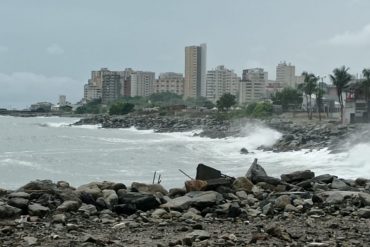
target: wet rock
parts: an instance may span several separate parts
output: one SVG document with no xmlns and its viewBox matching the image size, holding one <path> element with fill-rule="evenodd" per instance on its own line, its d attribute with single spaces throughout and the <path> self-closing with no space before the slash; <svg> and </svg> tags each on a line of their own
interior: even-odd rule
<svg viewBox="0 0 370 247">
<path fill-rule="evenodd" d="M 330 186 L 333 189 L 345 190 L 346 189 L 349 187 L 346 183 L 339 179 L 335 178 L 333 178 L 333 180 Z"/>
<path fill-rule="evenodd" d="M 276 208 L 281 210 L 285 209 L 285 207 L 289 204 L 291 204 L 291 200 L 290 196 L 286 195 L 282 195 L 278 197 L 275 201 L 275 206 Z"/>
<path fill-rule="evenodd" d="M 77 210 L 80 212 L 85 214 L 89 216 L 97 214 L 97 209 L 94 205 L 90 204 L 84 204 Z"/>
<path fill-rule="evenodd" d="M 3 204 L 0 201 L 0 219 L 4 219 L 14 217 L 20 214 L 22 210 L 20 209 L 9 205 Z"/>
<path fill-rule="evenodd" d="M 241 148 L 240 153 L 243 154 L 247 154 L 250 152 L 245 148 Z"/>
<path fill-rule="evenodd" d="M 53 223 L 56 223 L 65 224 L 66 220 L 66 216 L 63 214 L 55 214 L 57 215 L 53 215 L 52 220 Z"/>
<path fill-rule="evenodd" d="M 280 185 L 281 184 L 281 180 L 280 179 L 268 176 L 257 176 L 253 177 L 253 183 L 257 184 L 258 183 L 264 183 L 274 186 Z"/>
<path fill-rule="evenodd" d="M 112 187 L 112 189 L 116 191 L 116 192 L 121 189 L 127 189 L 126 185 L 122 183 L 115 183 Z"/>
<path fill-rule="evenodd" d="M 43 217 L 44 216 L 50 212 L 50 209 L 47 207 L 45 207 L 37 203 L 32 204 L 28 205 L 28 211 L 30 215 L 35 216 Z"/>
<path fill-rule="evenodd" d="M 159 192 L 160 193 L 163 195 L 167 195 L 168 193 L 168 192 L 162 185 L 158 184 L 148 184 L 133 182 L 131 186 L 131 189 L 137 192 L 148 193 L 155 194 Z"/>
<path fill-rule="evenodd" d="M 99 187 L 97 182 L 91 182 L 91 183 L 83 185 L 77 188 L 76 192 L 81 194 L 79 195 L 81 196 L 84 192 L 84 195 L 91 195 L 94 199 L 95 200 L 100 197 L 102 197 L 102 191 Z M 82 201 L 86 203 L 88 203 L 84 201 L 84 200 Z"/>
<path fill-rule="evenodd" d="M 80 206 L 80 202 L 76 201 L 64 201 L 61 205 L 57 207 L 57 210 L 61 212 L 73 212 L 78 210 Z"/>
<path fill-rule="evenodd" d="M 368 219 L 369 217 L 370 219 L 370 208 L 360 208 L 357 212 L 359 217 Z"/>
<path fill-rule="evenodd" d="M 37 244 L 38 240 L 37 238 L 33 237 L 24 237 L 23 239 L 27 244 L 29 246 L 33 246 Z"/>
<path fill-rule="evenodd" d="M 268 225 L 266 229 L 266 232 L 272 236 L 276 237 L 285 241 L 291 242 L 291 238 L 289 234 L 286 232 L 284 228 L 279 225 L 275 223 L 271 223 L 273 224 Z"/>
<path fill-rule="evenodd" d="M 209 239 L 211 235 L 210 234 L 210 233 L 204 230 L 194 230 L 194 231 L 186 235 L 186 238 L 193 239 L 193 240 L 197 239 L 202 240 Z"/>
<path fill-rule="evenodd" d="M 334 193 L 332 193 L 326 198 L 325 203 L 330 205 L 337 204 L 341 204 L 344 200 L 344 195 L 342 193 L 338 192 Z"/>
<path fill-rule="evenodd" d="M 169 190 L 169 192 L 168 196 L 171 198 L 172 198 L 185 195 L 186 194 L 186 190 L 182 188 L 173 188 Z"/>
<path fill-rule="evenodd" d="M 159 208 L 157 209 L 156 209 L 152 212 L 151 216 L 154 218 L 160 218 L 164 215 L 168 213 L 165 209 Z"/>
<path fill-rule="evenodd" d="M 368 179 L 362 178 L 357 178 L 355 181 L 355 183 L 356 185 L 361 187 L 365 187 L 366 185 L 369 181 Z"/>
<path fill-rule="evenodd" d="M 298 183 L 303 181 L 306 180 L 314 178 L 315 175 L 314 172 L 313 172 L 309 170 L 304 170 L 306 171 L 297 171 L 292 173 L 286 174 L 282 174 L 280 179 L 288 183 Z"/>
<path fill-rule="evenodd" d="M 9 198 L 21 198 L 28 199 L 30 198 L 30 194 L 25 192 L 14 192 L 9 194 Z"/>
<path fill-rule="evenodd" d="M 26 210 L 28 206 L 29 200 L 24 198 L 18 197 L 12 197 L 14 198 L 10 198 L 8 202 L 9 205 L 14 207 L 19 208 L 23 210 Z"/>
<path fill-rule="evenodd" d="M 232 185 L 235 190 L 240 191 L 240 190 L 242 191 L 251 192 L 254 185 L 253 184 L 248 178 L 244 177 L 240 177 L 236 178 Z"/>
<path fill-rule="evenodd" d="M 370 206 L 370 194 L 368 193 L 359 193 L 358 195 L 361 202 L 363 206 Z"/>
<path fill-rule="evenodd" d="M 325 183 L 327 184 L 332 182 L 334 177 L 335 177 L 335 176 L 328 174 L 325 174 L 317 176 L 312 179 L 315 182 L 321 183 Z"/>
<path fill-rule="evenodd" d="M 40 191 L 44 193 L 53 193 L 57 190 L 57 186 L 50 180 L 36 180 L 28 183 L 22 187 L 18 189 L 18 192 L 31 192 Z"/>
<path fill-rule="evenodd" d="M 103 195 L 103 196 L 105 203 L 109 209 L 112 209 L 114 205 L 118 204 L 118 197 L 115 190 L 111 190 L 107 189 L 102 191 Z"/>
<path fill-rule="evenodd" d="M 257 159 L 256 158 L 248 170 L 246 174 L 246 177 L 251 181 L 254 183 L 257 183 L 254 181 L 254 177 L 256 176 L 258 176 L 262 177 L 267 176 L 267 174 L 263 167 L 257 163 Z"/>
</svg>

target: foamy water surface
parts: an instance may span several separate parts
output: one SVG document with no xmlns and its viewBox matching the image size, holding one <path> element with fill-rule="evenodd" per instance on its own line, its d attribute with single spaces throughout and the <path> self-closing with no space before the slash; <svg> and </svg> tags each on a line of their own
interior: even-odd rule
<svg viewBox="0 0 370 247">
<path fill-rule="evenodd" d="M 271 176 L 278 176 L 283 173 L 306 169 L 311 169 L 317 174 L 331 173 L 345 178 L 370 177 L 370 162 L 366 155 L 370 150 L 370 143 L 362 143 L 350 146 L 347 152 L 336 154 L 330 154 L 328 150 L 311 151 L 307 150 L 281 153 L 265 152 L 256 149 L 262 145 L 271 145 L 280 138 L 281 133 L 256 123 L 248 123 L 243 130 L 243 137 L 219 139 L 202 138 L 192 136 L 196 132 L 173 133 L 155 133 L 151 130 L 139 131 L 134 128 L 124 129 L 103 129 L 99 126 L 80 126 L 72 127 L 68 126 L 79 119 L 71 118 L 28 118 L 0 117 L 0 187 L 7 188 L 16 188 L 33 179 L 65 180 L 76 186 L 96 180 L 105 180 L 121 182 L 129 184 L 134 181 L 151 183 L 154 171 L 161 173 L 162 183 L 165 187 L 181 187 L 186 179 L 177 169 L 182 169 L 191 176 L 195 176 L 195 170 L 198 163 L 203 163 L 214 167 L 231 176 L 243 176 L 254 159 L 258 158 L 260 163 Z M 252 153 L 244 155 L 239 152 L 244 146 Z"/>
</svg>

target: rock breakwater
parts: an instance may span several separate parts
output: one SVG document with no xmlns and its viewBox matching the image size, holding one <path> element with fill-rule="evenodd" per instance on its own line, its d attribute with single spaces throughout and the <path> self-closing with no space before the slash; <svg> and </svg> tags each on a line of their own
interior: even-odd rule
<svg viewBox="0 0 370 247">
<path fill-rule="evenodd" d="M 351 180 L 342 179 L 330 174 L 317 175 L 312 171 L 293 171 L 278 178 L 268 176 L 264 168 L 255 161 L 243 177 L 213 179 L 208 181 L 200 180 L 187 181 L 186 188 L 174 188 L 167 190 L 159 184 L 134 183 L 127 187 L 124 183 L 106 182 L 94 182 L 75 188 L 63 181 L 55 183 L 48 180 L 33 181 L 14 191 L 0 189 L 0 243 L 6 246 L 367 246 L 370 236 L 370 180 L 362 178 Z"/>
</svg>

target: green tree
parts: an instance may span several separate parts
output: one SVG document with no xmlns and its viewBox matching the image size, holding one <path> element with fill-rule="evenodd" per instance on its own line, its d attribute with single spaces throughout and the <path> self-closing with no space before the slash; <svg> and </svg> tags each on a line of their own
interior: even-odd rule
<svg viewBox="0 0 370 247">
<path fill-rule="evenodd" d="M 341 122 L 343 122 L 343 114 L 344 104 L 342 95 L 343 91 L 347 86 L 350 81 L 352 80 L 352 76 L 348 73 L 349 68 L 344 66 L 343 66 L 339 68 L 335 68 L 332 75 L 330 75 L 330 78 L 333 84 L 336 86 L 338 98 L 340 104 L 341 112 Z"/>
<path fill-rule="evenodd" d="M 290 88 L 285 88 L 280 92 L 276 92 L 272 97 L 273 104 L 280 105 L 282 106 L 283 111 L 286 111 L 290 105 L 301 105 L 302 103 L 302 96 L 300 92 L 296 89 Z"/>
<path fill-rule="evenodd" d="M 84 105 L 77 108 L 75 112 L 75 113 L 80 114 L 97 114 L 101 113 L 102 110 L 101 101 L 100 99 L 96 100 L 91 101 Z"/>
<path fill-rule="evenodd" d="M 363 86 L 365 90 L 365 95 L 367 104 L 368 104 L 369 98 L 370 79 L 370 71 L 369 67 L 367 70 L 366 68 L 362 70 L 362 73 L 364 78 L 363 82 Z"/>
<path fill-rule="evenodd" d="M 257 103 L 252 114 L 252 116 L 258 118 L 262 118 L 266 117 L 271 116 L 273 112 L 273 108 L 271 103 L 267 102 L 259 102 L 261 103 Z"/>
<path fill-rule="evenodd" d="M 134 105 L 130 103 L 117 102 L 110 106 L 109 110 L 109 114 L 112 115 L 124 115 L 129 113 L 134 110 Z"/>
<path fill-rule="evenodd" d="M 226 93 L 225 95 L 224 93 L 216 103 L 218 110 L 221 111 L 229 110 L 229 108 L 235 105 L 236 105 L 236 96 L 229 93 Z"/>
<path fill-rule="evenodd" d="M 303 84 L 300 85 L 300 89 L 302 90 L 305 95 L 306 99 L 306 106 L 308 117 L 308 119 L 312 120 L 312 94 L 314 94 L 316 92 L 317 88 L 317 83 L 319 79 L 320 78 L 316 76 L 312 73 L 304 72 L 302 74 L 303 78 L 304 76 L 304 80 Z"/>
</svg>

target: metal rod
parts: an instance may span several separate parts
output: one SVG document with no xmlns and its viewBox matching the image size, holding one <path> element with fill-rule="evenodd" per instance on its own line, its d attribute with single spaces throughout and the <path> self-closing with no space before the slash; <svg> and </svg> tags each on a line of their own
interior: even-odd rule
<svg viewBox="0 0 370 247">
<path fill-rule="evenodd" d="M 180 169 L 178 169 L 179 171 L 192 180 L 195 180 L 183 171 Z"/>
<path fill-rule="evenodd" d="M 156 176 L 156 170 L 154 173 L 152 184 L 154 184 Z"/>
</svg>

